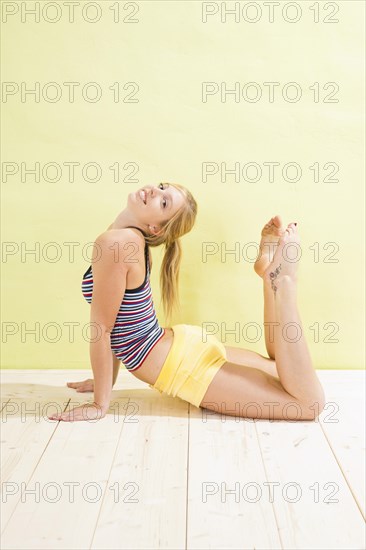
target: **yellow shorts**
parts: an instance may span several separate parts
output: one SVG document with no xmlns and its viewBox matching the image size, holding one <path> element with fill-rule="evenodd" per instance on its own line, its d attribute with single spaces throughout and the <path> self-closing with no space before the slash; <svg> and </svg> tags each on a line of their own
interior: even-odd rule
<svg viewBox="0 0 366 550">
<path fill-rule="evenodd" d="M 209 385 L 214 377 L 221 367 L 227 360 L 225 346 L 214 336 L 205 334 L 200 326 L 179 324 L 171 327 L 174 333 L 173 343 L 164 364 L 154 385 L 149 385 L 161 393 L 171 396 L 177 396 L 199 408 Z"/>
</svg>

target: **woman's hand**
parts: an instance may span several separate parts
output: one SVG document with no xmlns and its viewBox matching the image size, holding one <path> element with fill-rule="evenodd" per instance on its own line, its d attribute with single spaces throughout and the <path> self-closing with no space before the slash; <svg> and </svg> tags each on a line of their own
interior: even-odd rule
<svg viewBox="0 0 366 550">
<path fill-rule="evenodd" d="M 78 392 L 93 392 L 94 390 L 94 380 L 92 379 L 86 379 L 86 380 L 79 382 L 69 382 L 68 381 L 67 386 L 74 389 Z"/>
<path fill-rule="evenodd" d="M 98 420 L 105 417 L 109 407 L 102 407 L 94 402 L 92 403 L 88 403 L 74 408 L 69 411 L 61 413 L 56 413 L 48 417 L 49 419 L 54 420 L 60 420 L 69 422 L 78 421 L 83 421 Z"/>
</svg>

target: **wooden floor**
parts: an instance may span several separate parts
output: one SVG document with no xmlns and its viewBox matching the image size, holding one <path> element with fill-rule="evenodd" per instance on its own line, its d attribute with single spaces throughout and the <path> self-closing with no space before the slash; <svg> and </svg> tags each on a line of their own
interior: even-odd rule
<svg viewBox="0 0 366 550">
<path fill-rule="evenodd" d="M 317 370 L 326 392 L 327 407 L 316 421 L 272 421 L 225 417 L 194 407 L 177 398 L 165 397 L 123 369 L 113 392 L 110 413 L 101 421 L 68 423 L 49 421 L 47 415 L 68 405 L 92 401 L 92 394 L 80 394 L 65 386 L 66 381 L 77 381 L 91 376 L 91 371 L 29 370 L 4 370 L 1 374 L 2 391 L 1 452 L 2 466 L 2 511 L 1 515 L 2 549 L 184 549 L 365 549 L 365 371 Z"/>
</svg>

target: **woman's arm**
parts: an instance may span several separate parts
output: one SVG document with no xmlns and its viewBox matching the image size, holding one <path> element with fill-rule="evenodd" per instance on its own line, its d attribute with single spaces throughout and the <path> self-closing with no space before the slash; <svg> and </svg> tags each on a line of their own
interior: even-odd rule
<svg viewBox="0 0 366 550">
<path fill-rule="evenodd" d="M 118 376 L 120 365 L 120 359 L 119 359 L 115 356 L 113 352 L 112 351 L 113 369 L 113 380 L 112 385 L 114 386 Z"/>
<path fill-rule="evenodd" d="M 94 392 L 94 379 L 87 379 L 80 382 L 67 382 L 67 386 L 74 389 L 79 393 L 90 392 Z M 111 349 L 111 354 L 113 365 L 113 387 L 117 379 L 121 361 L 114 354 Z"/>
<path fill-rule="evenodd" d="M 113 364 L 110 352 L 110 334 L 100 326 L 99 329 L 100 334 L 99 335 L 92 337 L 97 339 L 90 343 L 90 358 L 93 372 L 94 382 L 94 402 L 100 409 L 104 415 L 107 411 L 110 403 L 113 380 Z"/>
<path fill-rule="evenodd" d="M 128 268 L 126 257 L 128 253 L 128 247 L 124 246 L 126 242 L 119 232 L 111 231 L 105 231 L 96 240 L 94 244 L 93 257 L 98 258 L 93 264 L 93 289 L 90 314 L 91 325 L 90 356 L 94 379 L 94 402 L 76 407 L 69 411 L 61 413 L 55 413 L 47 418 L 54 420 L 73 421 L 98 419 L 105 416 L 109 407 L 114 377 L 119 372 L 115 370 L 111 349 L 111 336 L 123 297 L 125 293 Z"/>
<path fill-rule="evenodd" d="M 94 329 L 90 344 L 90 356 L 94 379 L 94 403 L 100 407 L 104 413 L 109 409 L 113 380 L 113 359 L 111 353 L 111 335 L 125 291 L 128 268 L 128 263 L 124 260 L 127 253 L 122 241 L 116 240 L 115 232 L 111 232 L 105 232 L 96 239 L 95 244 L 98 248 L 99 260 L 93 263 L 93 292 L 91 304 L 91 313 L 90 317 L 91 325 Z M 98 255 L 93 253 L 94 258 Z"/>
</svg>

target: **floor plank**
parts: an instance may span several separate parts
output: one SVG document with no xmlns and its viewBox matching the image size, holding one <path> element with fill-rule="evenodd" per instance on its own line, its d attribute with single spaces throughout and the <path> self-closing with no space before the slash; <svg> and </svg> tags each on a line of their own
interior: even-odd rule
<svg viewBox="0 0 366 550">
<path fill-rule="evenodd" d="M 40 370 L 7 370 L 2 372 L 1 457 L 3 499 L 1 515 L 3 549 L 43 548 L 84 549 L 220 549 L 363 549 L 365 537 L 365 372 L 347 370 L 317 371 L 326 391 L 327 407 L 315 422 L 271 421 L 226 417 L 194 407 L 179 399 L 163 396 L 122 368 L 113 391 L 110 412 L 102 421 L 69 423 L 49 421 L 46 416 L 56 408 L 92 400 L 93 393 L 78 394 L 65 383 L 93 377 L 90 370 Z M 4 487 L 19 490 L 4 501 Z M 74 502 L 70 502 L 70 483 L 75 483 Z M 24 492 L 38 488 L 40 497 Z"/>
<path fill-rule="evenodd" d="M 38 548 L 42 549 L 89 548 L 105 493 L 107 489 L 107 483 L 122 424 L 115 422 L 112 414 L 102 422 L 93 423 L 85 422 L 72 423 L 60 422 L 37 467 L 27 484 L 27 489 L 39 489 L 40 497 L 36 499 L 29 497 L 23 502 L 18 502 L 15 510 L 2 536 L 3 545 L 7 548 Z M 23 530 L 19 530 L 19 524 L 28 532 L 25 539 Z M 69 489 L 73 483 L 74 493 Z"/>
<path fill-rule="evenodd" d="M 108 485 L 119 490 L 109 491 L 106 495 L 91 548 L 96 549 L 136 549 L 152 550 L 158 548 L 176 550 L 185 549 L 186 525 L 187 458 L 188 452 L 188 404 L 181 400 L 161 395 L 145 385 L 145 389 L 136 389 L 130 392 L 130 402 L 135 404 L 133 421 L 124 422 L 122 435 L 116 453 Z"/>
<path fill-rule="evenodd" d="M 260 497 L 256 503 L 256 487 L 263 487 L 266 477 L 254 423 L 246 420 L 217 414 L 191 406 L 188 502 L 188 530 L 187 549 L 242 549 L 263 548 L 280 549 L 281 545 L 277 529 L 276 520 L 271 503 L 266 499 Z"/>
<path fill-rule="evenodd" d="M 268 482 L 275 483 L 273 505 L 283 548 L 315 550 L 344 549 L 360 549 L 364 532 L 364 522 L 347 484 L 321 429 L 319 422 L 309 421 L 272 421 L 260 420 L 256 422 L 263 460 Z"/>
<path fill-rule="evenodd" d="M 1 528 L 3 532 L 21 496 L 21 488 L 29 482 L 39 462 L 57 427 L 57 423 L 48 420 L 47 414 L 64 410 L 72 396 L 71 390 L 64 387 L 61 383 L 63 376 L 59 374 L 45 372 L 41 374 L 29 372 L 15 372 L 6 373 L 6 382 L 2 386 L 2 393 L 7 400 L 3 405 L 1 413 L 1 479 L 3 494 L 6 498 L 6 506 L 2 506 L 1 517 Z"/>
<path fill-rule="evenodd" d="M 365 371 L 342 371 L 341 373 L 334 371 L 320 371 L 319 378 L 326 387 L 327 407 L 320 416 L 321 426 L 334 455 L 362 514 L 365 519 L 366 482 L 365 477 L 365 440 L 366 436 L 365 421 L 366 416 L 365 405 Z"/>
</svg>

